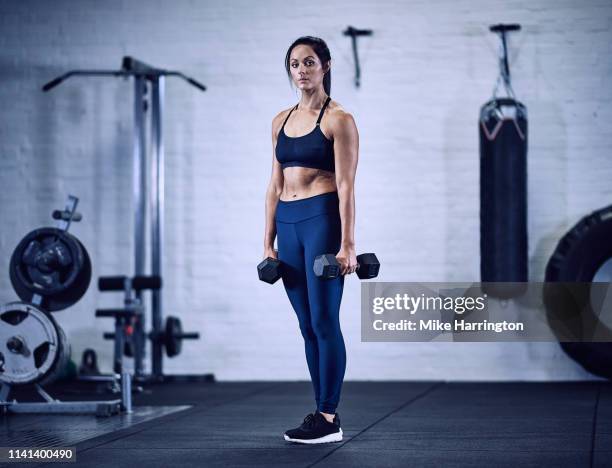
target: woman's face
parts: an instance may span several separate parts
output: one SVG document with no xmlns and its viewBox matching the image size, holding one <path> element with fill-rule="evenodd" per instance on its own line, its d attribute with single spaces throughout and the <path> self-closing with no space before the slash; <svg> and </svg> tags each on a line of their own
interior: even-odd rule
<svg viewBox="0 0 612 468">
<path fill-rule="evenodd" d="M 324 75 L 326 70 L 317 55 L 311 47 L 307 45 L 300 44 L 293 48 L 290 57 L 289 64 L 292 78 L 297 87 L 302 90 L 315 89 L 322 85 Z"/>
</svg>

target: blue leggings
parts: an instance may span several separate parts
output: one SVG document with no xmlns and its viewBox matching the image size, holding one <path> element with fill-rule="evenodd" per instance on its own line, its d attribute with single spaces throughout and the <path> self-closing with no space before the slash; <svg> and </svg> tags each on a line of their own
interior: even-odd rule
<svg viewBox="0 0 612 468">
<path fill-rule="evenodd" d="M 279 200 L 275 217 L 278 242 L 278 257 L 281 262 L 282 279 L 291 304 L 296 313 L 302 335 L 304 339 L 306 358 L 314 390 L 317 408 L 321 412 L 334 414 L 339 401 L 346 365 L 346 350 L 340 327 L 339 314 L 344 282 L 344 275 L 330 280 L 323 280 L 316 277 L 313 271 L 314 260 L 316 256 L 327 253 L 336 254 L 339 250 L 341 242 L 341 221 L 339 211 L 339 201 L 337 192 L 330 192 L 299 200 L 286 202 Z"/>
</svg>

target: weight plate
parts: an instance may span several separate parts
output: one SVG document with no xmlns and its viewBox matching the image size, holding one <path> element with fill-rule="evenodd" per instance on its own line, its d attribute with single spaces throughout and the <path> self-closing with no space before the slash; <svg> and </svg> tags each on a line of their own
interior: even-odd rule
<svg viewBox="0 0 612 468">
<path fill-rule="evenodd" d="M 51 227 L 44 227 L 30 232 L 20 242 L 13 253 L 10 264 L 10 279 L 16 291 L 26 290 L 31 294 L 38 294 L 44 297 L 50 297 L 58 294 L 69 288 L 77 278 L 83 264 L 83 254 L 79 244 L 75 237 L 59 229 Z"/>
<path fill-rule="evenodd" d="M 65 309 L 77 303 L 83 296 L 86 292 L 91 281 L 92 273 L 92 267 L 90 258 L 87 251 L 81 242 L 75 237 L 73 237 L 81 250 L 83 259 L 82 266 L 75 280 L 71 286 L 63 292 L 53 296 L 45 298 L 43 304 L 46 310 L 53 312 Z"/>
<path fill-rule="evenodd" d="M 167 357 L 173 357 L 181 353 L 182 347 L 182 327 L 180 319 L 176 317 L 170 316 L 166 318 L 165 335 L 165 346 Z"/>
<path fill-rule="evenodd" d="M 48 372 L 38 383 L 43 386 L 55 382 L 58 378 L 65 377 L 70 360 L 71 354 L 71 349 L 64 331 L 58 324 L 54 321 L 58 333 L 59 341 L 59 354 L 56 361 Z"/>
<path fill-rule="evenodd" d="M 69 287 L 64 290 L 51 295 L 42 295 L 42 301 L 41 305 L 47 311 L 52 312 L 65 309 L 73 305 L 80 300 L 87 290 L 91 281 L 92 271 L 91 261 L 87 251 L 81 242 L 75 237 L 67 233 L 60 231 L 63 235 L 68 236 L 75 244 L 80 253 L 80 266 L 76 276 Z M 12 284 L 17 294 L 22 301 L 32 303 L 34 294 L 41 294 L 38 292 L 34 291 L 16 277 L 18 268 L 14 268 L 14 262 L 16 262 L 17 248 L 11 260 L 10 271 Z"/>
<path fill-rule="evenodd" d="M 13 302 L 0 307 L 0 359 L 3 363 L 0 372 L 0 380 L 11 385 L 22 385 L 38 382 L 45 384 L 53 381 L 57 376 L 58 371 L 66 365 L 70 352 L 64 333 L 54 320 L 51 315 L 30 304 L 19 302 Z"/>
</svg>

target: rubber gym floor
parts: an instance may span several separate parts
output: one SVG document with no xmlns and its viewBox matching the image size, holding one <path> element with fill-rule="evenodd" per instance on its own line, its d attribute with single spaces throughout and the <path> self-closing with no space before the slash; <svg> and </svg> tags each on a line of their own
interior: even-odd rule
<svg viewBox="0 0 612 468">
<path fill-rule="evenodd" d="M 3 430 L 0 439 L 0 446 L 76 446 L 77 466 L 156 467 L 185 466 L 397 467 L 412 466 L 518 466 L 595 467 L 612 466 L 612 383 L 603 381 L 534 383 L 360 382 L 346 381 L 339 409 L 344 433 L 343 442 L 311 446 L 286 442 L 282 436 L 284 430 L 298 425 L 306 414 L 314 410 L 309 382 L 234 382 L 170 383 L 147 385 L 142 393 L 134 395 L 135 414 L 99 418 L 89 415 L 42 415 L 8 414 L 1 416 Z M 50 386 L 53 396 L 62 400 L 103 399 L 98 395 L 84 396 L 77 387 L 69 392 Z M 45 463 L 20 463 L 19 466 L 50 466 Z M 157 417 L 151 407 L 159 409 L 162 415 Z"/>
</svg>

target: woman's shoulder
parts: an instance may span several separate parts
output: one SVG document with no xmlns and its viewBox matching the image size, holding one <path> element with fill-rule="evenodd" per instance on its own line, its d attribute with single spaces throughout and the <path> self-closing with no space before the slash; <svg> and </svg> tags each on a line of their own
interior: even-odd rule
<svg viewBox="0 0 612 468">
<path fill-rule="evenodd" d="M 295 106 L 285 109 L 282 110 L 275 115 L 272 120 L 272 128 L 278 132 L 282 123 L 287 116 L 288 116 L 290 112 Z"/>
<path fill-rule="evenodd" d="M 289 113 L 293 108 L 294 107 L 291 107 L 286 109 L 282 110 L 275 115 L 272 120 L 272 133 L 275 138 L 278 134 L 282 125 L 282 124 Z"/>
<path fill-rule="evenodd" d="M 341 129 L 342 127 L 351 126 L 355 125 L 354 119 L 352 114 L 339 103 L 332 99 L 328 105 L 329 111 L 329 118 L 330 126 L 335 129 Z"/>
<path fill-rule="evenodd" d="M 275 115 L 273 119 L 273 123 L 284 120 L 284 119 L 290 112 L 296 106 L 293 106 L 282 110 Z"/>
</svg>

